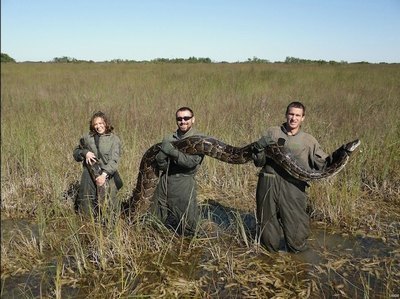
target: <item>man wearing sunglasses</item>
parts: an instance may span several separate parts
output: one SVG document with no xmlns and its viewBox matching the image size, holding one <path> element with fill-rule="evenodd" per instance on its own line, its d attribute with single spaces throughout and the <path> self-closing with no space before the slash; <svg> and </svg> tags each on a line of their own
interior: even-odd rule
<svg viewBox="0 0 400 299">
<path fill-rule="evenodd" d="M 196 182 L 194 177 L 199 167 L 203 160 L 204 155 L 191 155 L 181 152 L 172 145 L 172 142 L 186 138 L 195 135 L 203 135 L 193 128 L 195 121 L 194 113 L 190 107 L 181 107 L 175 112 L 177 129 L 174 133 L 168 135 L 163 139 L 160 152 L 156 156 L 157 163 L 162 173 L 155 191 L 151 208 L 152 214 L 155 216 L 167 226 L 170 227 L 180 234 L 187 234 L 192 235 L 195 231 L 199 215 L 199 212 L 196 197 Z"/>
</svg>

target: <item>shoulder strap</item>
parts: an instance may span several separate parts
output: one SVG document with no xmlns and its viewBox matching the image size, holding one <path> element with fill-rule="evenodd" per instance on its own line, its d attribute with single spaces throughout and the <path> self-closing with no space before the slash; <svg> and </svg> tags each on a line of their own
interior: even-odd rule
<svg viewBox="0 0 400 299">
<path fill-rule="evenodd" d="M 98 158 L 100 158 L 103 162 L 104 163 L 106 162 L 103 159 L 103 157 L 100 151 L 99 146 L 100 135 L 99 134 L 95 134 L 94 137 L 95 144 L 97 149 L 98 154 Z"/>
</svg>

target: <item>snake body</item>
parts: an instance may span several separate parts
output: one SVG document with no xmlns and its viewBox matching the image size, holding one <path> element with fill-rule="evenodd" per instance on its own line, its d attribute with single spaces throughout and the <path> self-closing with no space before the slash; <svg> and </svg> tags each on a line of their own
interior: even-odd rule
<svg viewBox="0 0 400 299">
<path fill-rule="evenodd" d="M 327 178 L 335 175 L 341 171 L 347 163 L 351 154 L 360 144 L 360 140 L 355 140 L 343 145 L 336 150 L 331 155 L 332 159 L 329 164 L 323 171 L 307 170 L 294 159 L 283 147 L 276 144 L 272 144 L 265 148 L 266 156 L 272 159 L 293 177 L 302 181 L 309 181 Z M 227 163 L 234 164 L 244 164 L 252 160 L 252 153 L 253 143 L 247 145 L 243 147 L 235 147 L 218 140 L 212 137 L 196 136 L 192 136 L 181 140 L 173 142 L 174 147 L 187 154 L 203 154 Z M 150 201 L 159 178 L 159 170 L 155 158 L 156 155 L 160 150 L 161 143 L 157 143 L 148 149 L 143 156 L 141 160 L 136 186 L 131 196 L 128 200 L 128 204 L 123 208 L 129 210 L 133 209 L 137 203 Z"/>
<path fill-rule="evenodd" d="M 87 167 L 90 175 L 93 181 L 94 182 L 95 182 L 97 177 L 101 175 L 103 171 L 101 167 L 100 163 L 96 158 L 96 161 L 92 164 L 91 165 L 87 164 Z M 97 197 L 99 202 L 101 202 L 105 197 L 106 192 L 105 189 L 105 185 L 101 185 L 103 186 L 96 186 Z"/>
</svg>

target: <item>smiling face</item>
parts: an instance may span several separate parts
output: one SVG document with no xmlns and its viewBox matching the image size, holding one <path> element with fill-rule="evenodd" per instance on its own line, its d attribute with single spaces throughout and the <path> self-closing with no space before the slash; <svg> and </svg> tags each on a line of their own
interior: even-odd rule
<svg viewBox="0 0 400 299">
<path fill-rule="evenodd" d="M 299 130 L 301 125 L 305 118 L 303 109 L 301 108 L 290 107 L 287 112 L 286 115 L 286 128 L 288 132 L 292 135 L 296 134 Z"/>
<path fill-rule="evenodd" d="M 186 110 L 182 110 L 184 111 L 178 111 L 176 114 L 176 120 L 178 128 L 179 131 L 184 134 L 190 130 L 195 121 L 195 118 L 191 112 L 192 111 Z"/>
<path fill-rule="evenodd" d="M 95 117 L 93 120 L 93 124 L 92 122 L 93 127 L 97 133 L 101 135 L 105 133 L 106 127 L 106 125 L 104 119 L 100 117 Z"/>
</svg>

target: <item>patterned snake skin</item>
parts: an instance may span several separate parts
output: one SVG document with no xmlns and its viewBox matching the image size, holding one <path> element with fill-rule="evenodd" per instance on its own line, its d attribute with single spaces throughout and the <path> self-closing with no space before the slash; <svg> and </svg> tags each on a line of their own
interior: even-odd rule
<svg viewBox="0 0 400 299">
<path fill-rule="evenodd" d="M 96 162 L 91 165 L 87 165 L 88 167 L 87 166 L 90 175 L 94 182 L 95 182 L 96 178 L 102 174 L 102 169 L 100 165 L 100 163 L 96 158 Z M 96 186 L 97 196 L 99 202 L 101 202 L 105 197 L 106 193 L 105 189 L 105 185 L 101 186 Z"/>
<path fill-rule="evenodd" d="M 288 153 L 284 151 L 284 148 L 276 144 L 268 146 L 265 150 L 267 156 L 272 159 L 292 176 L 297 179 L 304 181 L 316 180 L 326 178 L 333 176 L 342 170 L 347 163 L 351 154 L 360 144 L 360 140 L 357 139 L 353 141 L 343 145 L 332 153 L 332 161 L 324 171 L 313 171 L 307 170 L 303 167 Z M 212 137 L 193 136 L 177 141 L 173 142 L 173 145 L 182 152 L 189 154 L 203 154 L 227 163 L 234 164 L 244 164 L 252 160 L 252 151 L 253 143 L 240 148 L 226 144 Z M 161 143 L 158 143 L 149 148 L 145 153 L 142 158 L 135 188 L 127 203 L 123 206 L 123 210 L 130 212 L 134 210 L 136 205 L 141 202 L 150 202 L 159 177 L 159 170 L 155 158 L 156 154 L 159 152 Z"/>
</svg>

